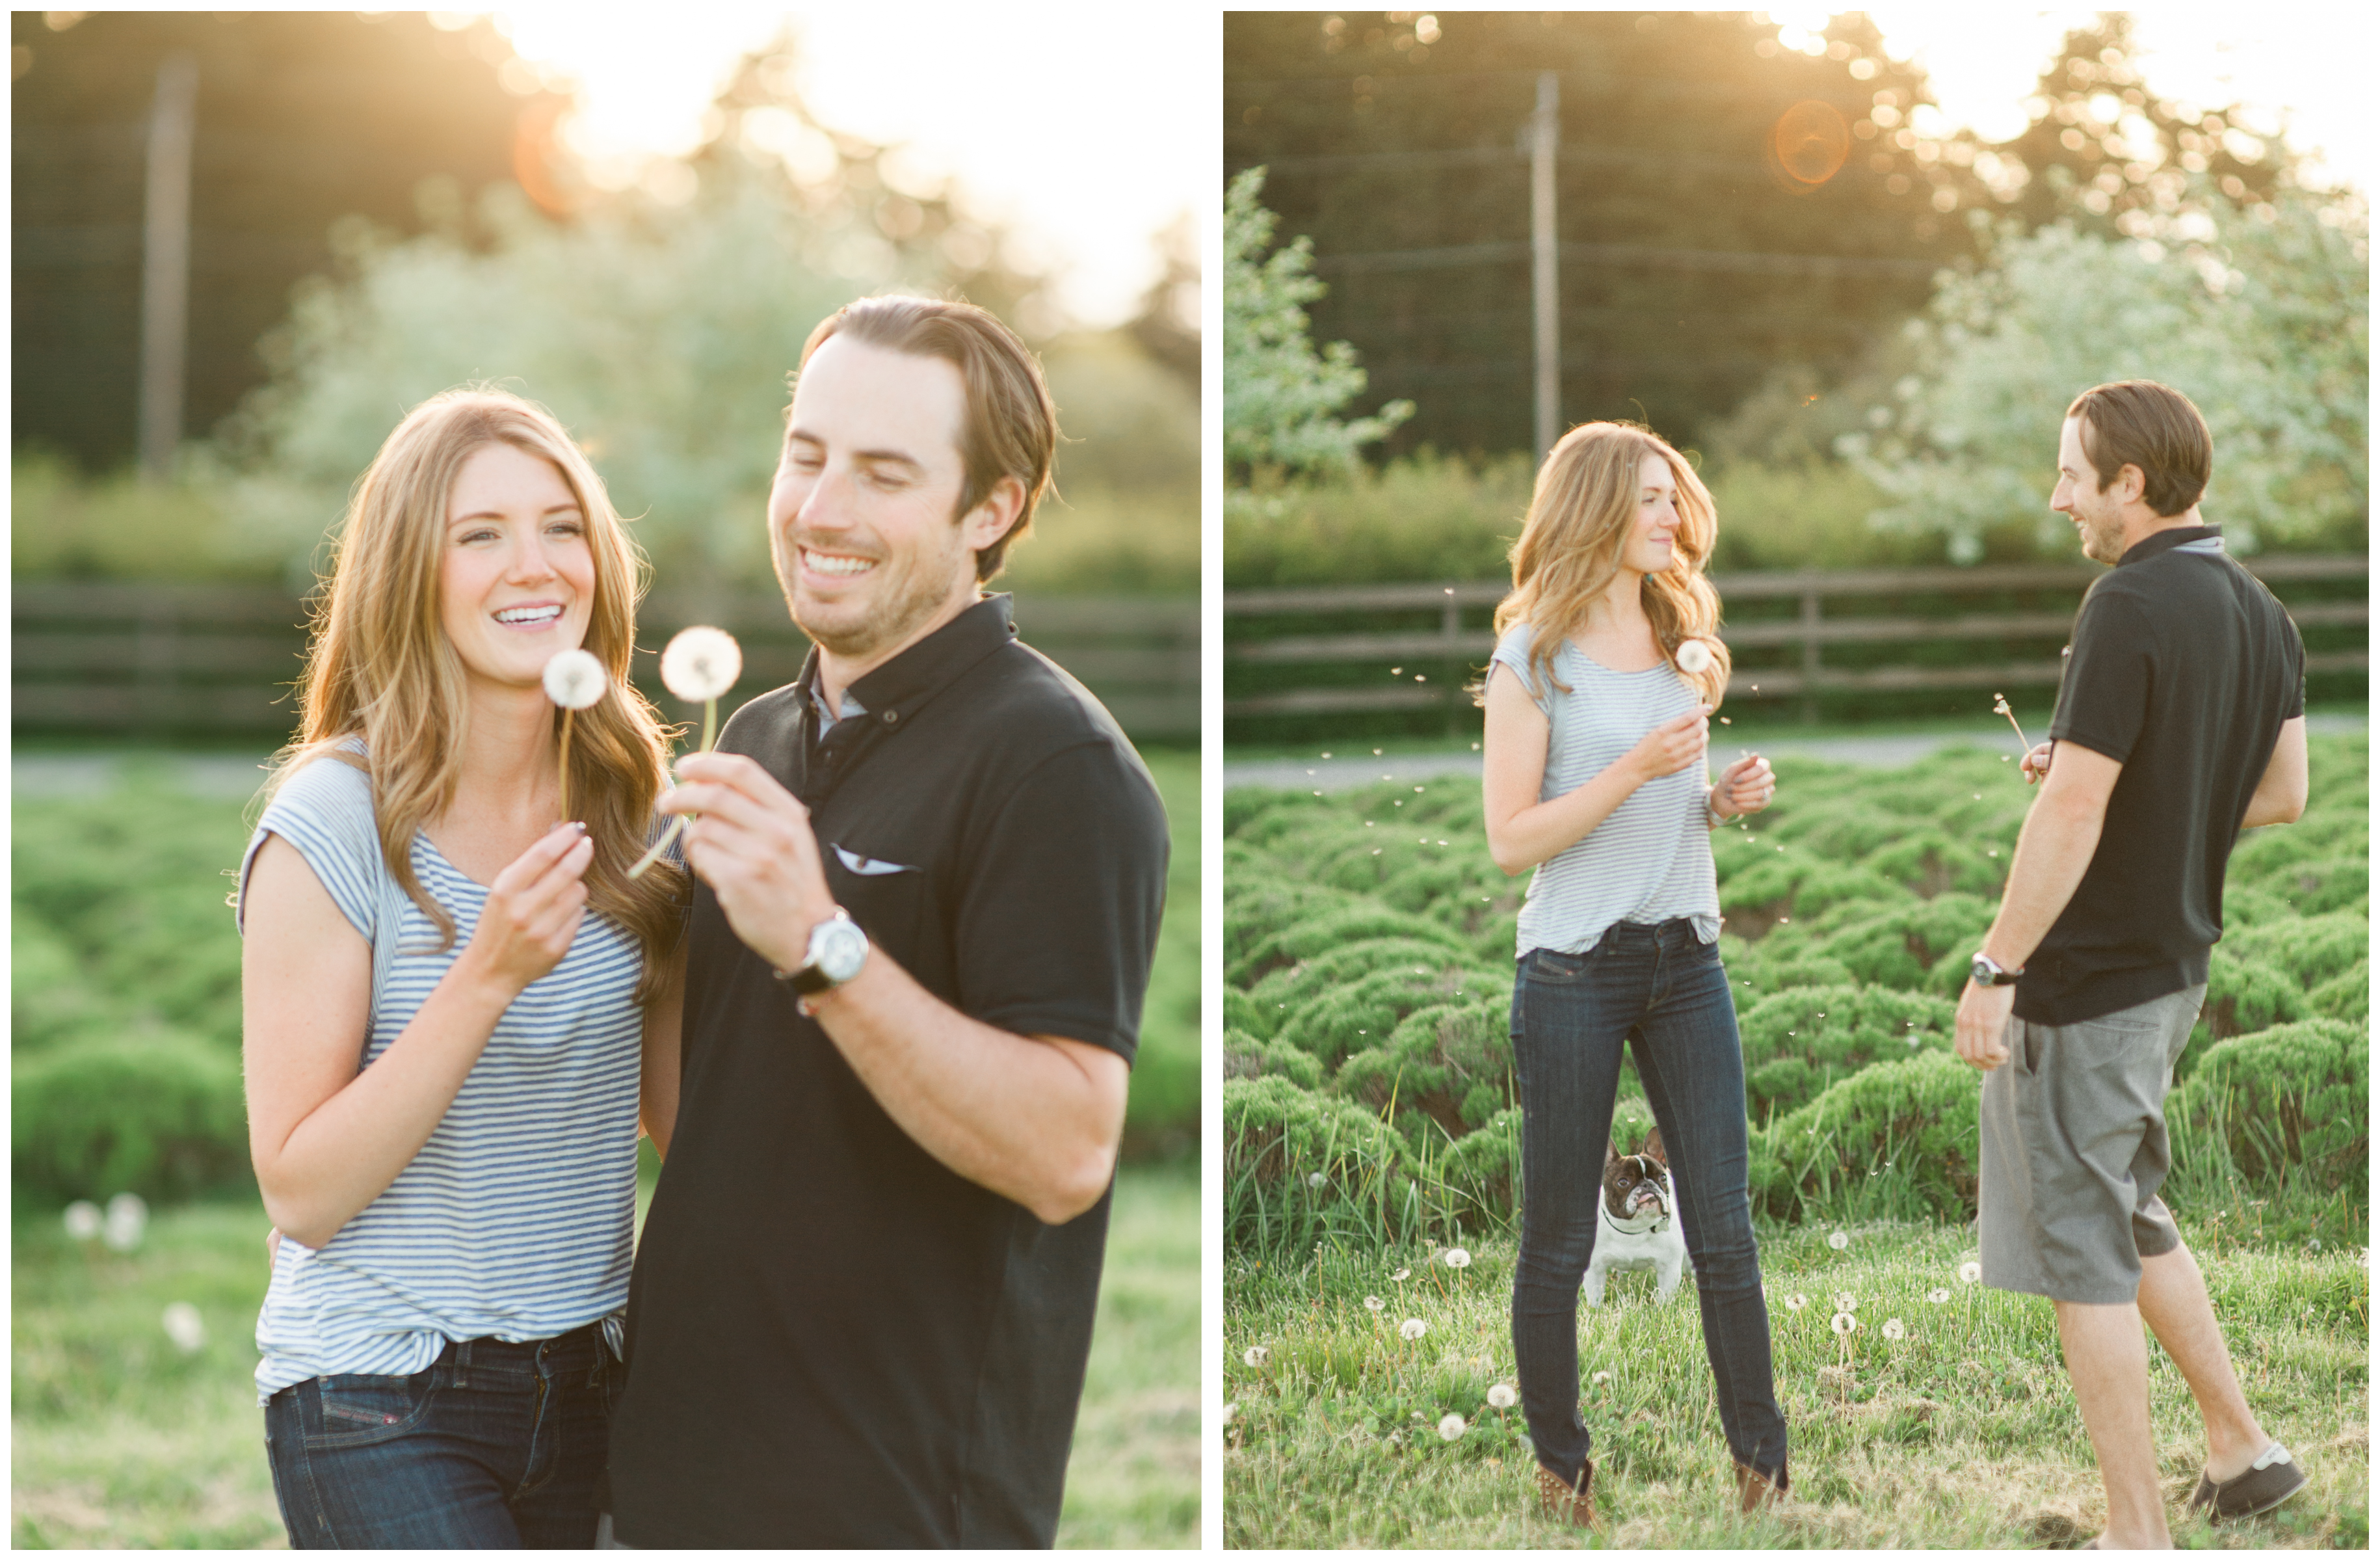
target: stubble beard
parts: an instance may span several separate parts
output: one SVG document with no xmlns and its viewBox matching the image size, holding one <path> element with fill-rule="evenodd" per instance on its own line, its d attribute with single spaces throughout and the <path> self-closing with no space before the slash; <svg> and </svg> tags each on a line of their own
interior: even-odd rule
<svg viewBox="0 0 2380 1561">
<path fill-rule="evenodd" d="M 785 539 L 773 561 L 793 623 L 812 641 L 833 655 L 848 659 L 864 659 L 886 647 L 901 643 L 933 617 L 950 595 L 946 584 L 934 579 L 934 570 L 898 564 L 891 557 L 879 558 L 875 567 L 886 592 L 872 604 L 851 605 L 863 608 L 856 618 L 831 616 L 834 610 L 816 602 L 806 605 L 798 591 L 799 544 Z"/>
</svg>

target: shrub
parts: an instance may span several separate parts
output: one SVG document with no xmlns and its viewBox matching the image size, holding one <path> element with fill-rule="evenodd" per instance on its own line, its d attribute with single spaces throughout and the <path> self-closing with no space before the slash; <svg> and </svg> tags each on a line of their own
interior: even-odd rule
<svg viewBox="0 0 2380 1561">
<path fill-rule="evenodd" d="M 1955 1006 L 1945 999 L 1877 987 L 1834 985 L 1788 990 L 1760 1000 L 1740 1020 L 1750 1115 L 1755 1122 L 1798 1109 L 1835 1082 L 1881 1060 L 1898 1060 L 1921 1048 L 1947 1049 L 1954 1029 Z"/>
<path fill-rule="evenodd" d="M 2351 967 L 2315 987 L 2307 994 L 2305 1007 L 2313 1014 L 2349 1021 L 2363 1021 L 2368 1014 L 2368 961 L 2359 957 Z"/>
<path fill-rule="evenodd" d="M 1973 1069 L 1946 1051 L 1927 1051 L 1912 1059 L 1873 1066 L 1830 1086 L 1808 1105 L 1775 1120 L 1753 1139 L 1751 1180 L 1755 1206 L 1779 1219 L 1795 1221 L 1823 1213 L 1842 1217 L 1885 1212 L 1962 1223 L 1975 1215 L 1979 1163 L 1978 1080 Z"/>
<path fill-rule="evenodd" d="M 1263 1041 L 1241 1029 L 1231 1029 L 1226 1031 L 1224 1044 L 1224 1075 L 1227 1079 L 1257 1078 L 1271 1075 L 1281 1077 L 1307 1091 L 1320 1091 L 1324 1077 L 1320 1062 L 1310 1055 L 1280 1042 Z"/>
<path fill-rule="evenodd" d="M 2204 1153 L 2218 1147 L 2245 1179 L 2261 1190 L 2275 1191 L 2292 1167 L 2326 1193 L 2352 1185 L 2361 1191 L 2368 1166 L 2368 1037 L 2361 1028 L 2333 1019 L 2313 1019 L 2239 1037 L 2213 1045 L 2168 1105 L 2168 1116 L 2187 1126 L 2189 1136 L 2177 1135 L 2177 1152 Z"/>
<path fill-rule="evenodd" d="M 1822 956 L 1840 961 L 1859 981 L 1877 985 L 1952 994 L 1965 982 L 1970 956 L 1991 923 L 1995 907 L 1969 894 L 1943 893 L 1934 898 L 1891 909 L 1828 935 L 1817 946 Z"/>
<path fill-rule="evenodd" d="M 1426 1204 L 1414 1176 L 1413 1152 L 1393 1129 L 1354 1104 L 1309 1092 L 1283 1077 L 1227 1079 L 1222 1091 L 1227 1174 L 1225 1236 L 1233 1248 L 1266 1254 L 1307 1251 L 1318 1239 L 1339 1238 L 1362 1245 L 1390 1245 L 1411 1239 L 1429 1226 L 1439 1211 Z"/>
<path fill-rule="evenodd" d="M 2311 990 L 2365 957 L 2370 942 L 2367 920 L 2352 912 L 2338 911 L 2248 931 L 2226 938 L 2221 946 L 2237 958 L 2270 965 Z"/>
<path fill-rule="evenodd" d="M 124 1190 L 156 1199 L 179 1197 L 234 1182 L 245 1175 L 249 1161 L 246 1116 L 238 1064 L 220 1049 L 196 1038 L 164 1032 L 143 1037 L 84 1043 L 20 1062 L 13 1070 L 12 1164 L 18 1188 L 59 1200 L 103 1199 Z"/>
<path fill-rule="evenodd" d="M 1337 908 L 1322 909 L 1291 922 L 1254 945 L 1226 970 L 1225 980 L 1233 985 L 1249 986 L 1276 969 L 1296 964 L 1361 942 L 1388 938 L 1441 944 L 1450 953 L 1462 953 L 1461 942 L 1436 922 L 1416 915 L 1351 898 Z"/>
<path fill-rule="evenodd" d="M 1940 829 L 1923 827 L 1904 833 L 1864 857 L 1863 867 L 1895 882 L 1923 898 L 1932 898 L 1949 891 L 1997 896 L 2004 882 L 2009 855 L 2004 849 L 1997 856 L 1987 855 L 1990 848 L 1954 837 Z"/>
<path fill-rule="evenodd" d="M 2219 944 L 2212 953 L 2204 1013 L 2212 1038 L 2217 1041 L 2297 1018 L 2301 1009 L 2299 985 L 2285 973 L 2257 960 L 2234 954 Z"/>
<path fill-rule="evenodd" d="M 1463 1001 L 1430 1005 L 1409 1013 L 1380 1046 L 1354 1053 L 1338 1071 L 1331 1089 L 1378 1112 L 1413 1110 L 1424 1113 L 1451 1138 L 1459 1138 L 1513 1104 L 1508 993 Z"/>
<path fill-rule="evenodd" d="M 1399 1023 L 1417 1009 L 1436 1003 L 1487 994 L 1509 995 L 1511 979 L 1497 972 L 1465 968 L 1441 959 L 1426 964 L 1378 970 L 1343 985 L 1335 982 L 1301 1006 L 1293 1002 L 1290 1017 L 1279 1032 L 1281 1039 L 1319 1057 L 1327 1067 L 1334 1069 L 1352 1054 L 1383 1047 Z"/>
</svg>

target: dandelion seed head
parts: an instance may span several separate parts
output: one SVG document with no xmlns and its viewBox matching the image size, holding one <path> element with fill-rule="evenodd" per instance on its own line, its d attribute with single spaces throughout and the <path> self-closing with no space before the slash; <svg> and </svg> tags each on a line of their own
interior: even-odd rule
<svg viewBox="0 0 2380 1561">
<path fill-rule="evenodd" d="M 1222 1418 L 1226 1423 L 1232 1421 L 1235 1417 L 1238 1407 L 1235 1402 L 1227 1402 L 1222 1408 Z"/>
<path fill-rule="evenodd" d="M 1689 676 L 1698 676 L 1710 668 L 1714 661 L 1712 652 L 1707 645 L 1699 638 L 1689 638 L 1681 641 L 1675 653 L 1675 663 L 1680 671 Z"/>
<path fill-rule="evenodd" d="M 1962 1282 L 1971 1284 L 1979 1282 L 1981 1275 L 1980 1262 L 1973 1261 L 1962 1262 L 1958 1271 L 1958 1275 Z"/>
<path fill-rule="evenodd" d="M 1848 1292 L 1839 1292 L 1834 1297 L 1834 1305 L 1839 1311 L 1855 1311 L 1859 1303 L 1855 1295 Z"/>
<path fill-rule="evenodd" d="M 672 694 L 690 702 L 702 702 L 718 698 L 734 686 L 743 668 L 739 643 L 725 630 L 698 625 L 680 630 L 665 646 L 660 663 L 662 680 Z"/>
<path fill-rule="evenodd" d="M 78 1241 L 88 1241 L 100 1236 L 103 1226 L 103 1216 L 97 1205 L 86 1200 L 79 1200 L 70 1203 L 64 1212 L 64 1226 L 68 1236 Z"/>
<path fill-rule="evenodd" d="M 1249 1368 L 1254 1369 L 1263 1367 L 1269 1357 L 1269 1348 L 1260 1346 L 1248 1348 L 1243 1354 L 1244 1364 Z"/>
<path fill-rule="evenodd" d="M 542 683 L 549 699 L 558 707 L 573 710 L 589 709 L 602 698 L 608 679 L 601 665 L 589 652 L 576 649 L 561 652 L 549 660 L 542 674 Z"/>
<path fill-rule="evenodd" d="M 1930 1302 L 1937 1304 L 1947 1303 L 1950 1299 L 1951 1292 L 1946 1287 L 1937 1287 L 1928 1292 L 1927 1299 Z"/>
<path fill-rule="evenodd" d="M 203 1321 L 197 1308 L 189 1302 L 177 1300 L 170 1303 L 164 1309 L 162 1322 L 164 1332 L 183 1354 L 194 1354 L 205 1345 L 205 1331 Z"/>
<path fill-rule="evenodd" d="M 1883 1335 L 1887 1339 L 1899 1340 L 1905 1336 L 1905 1329 L 1900 1318 L 1895 1317 L 1887 1320 L 1882 1330 Z"/>
<path fill-rule="evenodd" d="M 122 1253 L 135 1250 L 141 1240 L 149 1216 L 146 1202 L 138 1194 L 124 1192 L 112 1197 L 107 1205 L 101 1233 L 103 1243 L 111 1250 Z"/>
<path fill-rule="evenodd" d="M 1487 1394 L 1487 1402 L 1492 1407 L 1501 1409 L 1512 1408 L 1517 1402 L 1517 1396 L 1513 1387 L 1506 1384 L 1499 1383 L 1491 1385 Z"/>
<path fill-rule="evenodd" d="M 1318 1189 L 1324 1186 L 1327 1179 L 1324 1174 L 1319 1172 L 1316 1172 L 1309 1175 L 1307 1178 L 1308 1184 L 1311 1188 Z"/>
<path fill-rule="evenodd" d="M 1416 1318 L 1407 1318 L 1400 1325 L 1399 1332 L 1402 1338 L 1409 1341 L 1419 1339 L 1427 1332 L 1427 1325 L 1423 1320 Z"/>
<path fill-rule="evenodd" d="M 1409 1268 L 1401 1268 L 1391 1274 L 1392 1282 L 1402 1282 L 1408 1278 L 1411 1272 Z"/>
<path fill-rule="evenodd" d="M 1830 1328 L 1839 1335 L 1849 1336 L 1858 1326 L 1856 1319 L 1849 1312 L 1840 1311 L 1835 1313 L 1830 1322 Z"/>
<path fill-rule="evenodd" d="M 1846 1250 L 1850 1244 L 1850 1238 L 1846 1232 L 1839 1229 L 1832 1232 L 1828 1238 L 1828 1245 L 1832 1249 L 1838 1250 Z"/>
<path fill-rule="evenodd" d="M 1459 1247 L 1448 1249 L 1442 1260 L 1447 1266 L 1459 1270 L 1470 1266 L 1472 1260 L 1467 1250 Z"/>
<path fill-rule="evenodd" d="M 1465 1421 L 1460 1414 L 1449 1413 L 1440 1419 L 1437 1425 L 1438 1433 L 1442 1440 L 1451 1442 L 1460 1439 L 1467 1429 Z"/>
<path fill-rule="evenodd" d="M 1376 1313 L 1383 1311 L 1386 1306 L 1385 1300 L 1378 1296 L 1366 1296 L 1363 1303 L 1366 1309 Z"/>
<path fill-rule="evenodd" d="M 1611 1372 L 1608 1371 L 1598 1371 L 1594 1372 L 1590 1380 L 1592 1384 L 1598 1384 L 1609 1383 L 1614 1379 Z"/>
<path fill-rule="evenodd" d="M 1798 1293 L 1786 1297 L 1785 1303 L 1789 1311 L 1797 1311 L 1804 1309 L 1808 1303 L 1806 1296 Z"/>
</svg>

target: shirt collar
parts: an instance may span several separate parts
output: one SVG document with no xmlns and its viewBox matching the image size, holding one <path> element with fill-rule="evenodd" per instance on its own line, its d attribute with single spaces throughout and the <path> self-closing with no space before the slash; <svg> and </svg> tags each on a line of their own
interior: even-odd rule
<svg viewBox="0 0 2380 1561">
<path fill-rule="evenodd" d="M 2211 526 L 2171 527 L 2155 532 L 2126 550 L 2117 562 L 2117 567 L 2140 562 L 2179 546 L 2213 540 L 2220 543 L 2219 529 Z"/>
<path fill-rule="evenodd" d="M 863 710 L 889 725 L 903 721 L 953 680 L 1014 638 L 1012 595 L 996 592 L 963 610 L 956 617 L 852 683 L 845 691 L 845 701 L 856 701 Z M 804 686 L 816 688 L 818 652 L 814 646 L 802 671 Z"/>
</svg>

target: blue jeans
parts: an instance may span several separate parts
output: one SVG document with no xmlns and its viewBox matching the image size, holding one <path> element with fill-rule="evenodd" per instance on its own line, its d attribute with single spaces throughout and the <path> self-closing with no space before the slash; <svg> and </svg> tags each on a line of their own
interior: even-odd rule
<svg viewBox="0 0 2380 1561">
<path fill-rule="evenodd" d="M 1769 1331 L 1747 1195 L 1748 1132 L 1740 1037 L 1728 981 L 1715 945 L 1702 944 L 1688 920 L 1616 924 L 1585 955 L 1536 949 L 1522 958 L 1511 1018 L 1515 1067 L 1524 1116 L 1522 1234 L 1512 1301 L 1512 1328 L 1522 1401 L 1539 1463 L 1574 1484 L 1592 1445 L 1578 1409 L 1577 1308 L 1598 1228 L 1597 1203 L 1624 1043 L 1630 1048 L 1667 1151 L 1694 1275 L 1722 1427 L 1732 1457 L 1784 1489 L 1788 1436 L 1773 1389 Z"/>
<path fill-rule="evenodd" d="M 310 1379 L 274 1393 L 266 1406 L 266 1436 L 276 1494 L 293 1548 L 590 1548 L 595 1536 L 611 1407 L 625 1378 L 595 1323 L 554 1338 L 517 1344 L 485 1338 L 449 1343 L 431 1367 L 410 1375 L 332 1375 Z"/>
</svg>

